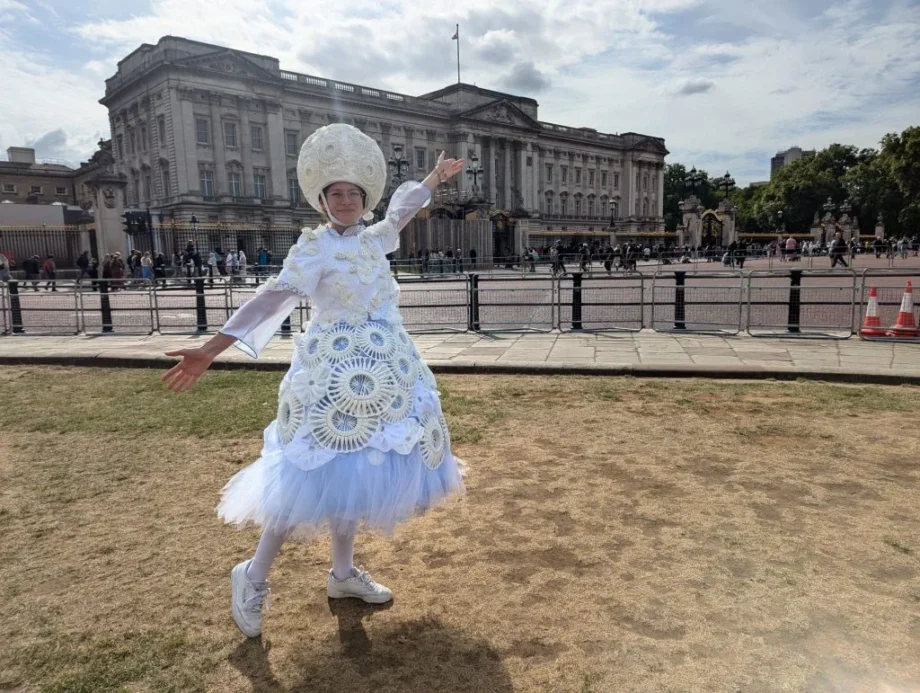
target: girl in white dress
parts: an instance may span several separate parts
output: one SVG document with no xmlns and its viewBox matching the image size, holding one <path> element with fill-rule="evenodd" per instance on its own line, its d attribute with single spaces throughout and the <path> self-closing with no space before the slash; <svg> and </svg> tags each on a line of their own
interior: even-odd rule
<svg viewBox="0 0 920 693">
<path fill-rule="evenodd" d="M 463 490 L 462 462 L 454 457 L 433 376 L 406 333 L 398 307 L 398 290 L 385 255 L 398 249 L 400 229 L 430 200 L 432 191 L 462 170 L 465 162 L 440 156 L 435 170 L 421 183 L 407 182 L 394 191 L 384 220 L 367 228 L 360 222 L 378 205 L 386 182 L 386 162 L 375 141 L 349 125 L 335 124 L 317 130 L 303 145 L 298 163 L 299 183 L 308 202 L 330 220 L 328 224 L 305 230 L 290 251 L 279 275 L 268 280 L 203 347 L 167 352 L 183 359 L 162 377 L 173 391 L 189 390 L 217 356 L 232 344 L 255 358 L 302 299 L 311 299 L 312 319 L 296 347 L 290 368 L 281 383 L 277 418 L 265 430 L 262 457 L 233 477 L 223 490 L 217 513 L 228 523 L 262 525 L 263 533 L 253 557 L 231 570 L 232 613 L 237 626 L 249 637 L 259 636 L 271 564 L 287 537 L 306 539 L 326 530 L 332 534 L 332 564 L 326 588 L 329 598 L 356 597 L 371 603 L 389 602 L 393 593 L 353 564 L 354 536 L 361 527 L 390 533 L 397 524 L 427 510 L 447 496 Z"/>
</svg>

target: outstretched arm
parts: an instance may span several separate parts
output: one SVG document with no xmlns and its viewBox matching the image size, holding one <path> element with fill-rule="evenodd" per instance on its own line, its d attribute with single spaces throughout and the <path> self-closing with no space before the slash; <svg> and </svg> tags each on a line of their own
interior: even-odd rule
<svg viewBox="0 0 920 693">
<path fill-rule="evenodd" d="M 461 172 L 465 164 L 465 159 L 446 159 L 444 150 L 439 156 L 434 170 L 423 180 L 423 184 L 433 192 L 437 189 L 439 185 L 444 183 Z"/>
</svg>

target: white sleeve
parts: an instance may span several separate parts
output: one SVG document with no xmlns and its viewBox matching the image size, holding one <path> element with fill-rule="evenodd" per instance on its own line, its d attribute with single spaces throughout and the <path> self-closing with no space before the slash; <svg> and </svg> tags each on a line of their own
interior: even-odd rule
<svg viewBox="0 0 920 693">
<path fill-rule="evenodd" d="M 432 196 L 431 190 L 423 184 L 415 181 L 406 181 L 393 194 L 388 206 L 386 216 L 382 221 L 368 228 L 366 232 L 381 239 L 384 253 L 394 253 L 399 247 L 399 233 L 418 212 L 430 203 Z"/>
<path fill-rule="evenodd" d="M 237 309 L 221 329 L 220 333 L 236 338 L 234 345 L 252 358 L 256 358 L 272 338 L 283 322 L 297 306 L 302 297 L 297 292 L 285 290 L 269 290 L 259 292 L 251 299 Z"/>
</svg>

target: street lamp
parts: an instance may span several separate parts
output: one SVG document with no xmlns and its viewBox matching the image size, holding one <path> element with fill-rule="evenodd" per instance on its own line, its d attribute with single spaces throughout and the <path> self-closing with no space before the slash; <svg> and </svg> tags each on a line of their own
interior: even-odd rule
<svg viewBox="0 0 920 693">
<path fill-rule="evenodd" d="M 735 180 L 731 177 L 729 172 L 727 171 L 725 175 L 721 178 L 717 180 L 719 181 L 717 187 L 722 190 L 726 198 L 729 196 L 730 192 L 734 189 L 736 185 Z"/>
<path fill-rule="evenodd" d="M 847 199 L 839 206 L 839 211 L 844 215 L 848 215 L 852 211 L 852 207 Z"/>
<path fill-rule="evenodd" d="M 828 197 L 827 202 L 823 206 L 824 211 L 829 215 L 833 215 L 834 212 L 837 208 L 833 202 L 831 197 Z"/>
<path fill-rule="evenodd" d="M 703 175 L 697 171 L 694 165 L 685 180 L 686 185 L 690 188 L 692 193 L 695 194 L 696 190 L 701 184 L 703 180 Z"/>
<path fill-rule="evenodd" d="M 405 178 L 409 167 L 409 162 L 403 155 L 403 146 L 400 144 L 393 144 L 393 153 L 389 160 L 388 165 L 391 171 L 394 184 L 398 186 Z"/>
<path fill-rule="evenodd" d="M 466 171 L 467 175 L 472 177 L 473 183 L 472 191 L 474 196 L 478 195 L 479 189 L 478 182 L 479 176 L 483 174 L 483 169 L 479 164 L 479 157 L 474 153 L 470 158 L 470 164 Z"/>
</svg>

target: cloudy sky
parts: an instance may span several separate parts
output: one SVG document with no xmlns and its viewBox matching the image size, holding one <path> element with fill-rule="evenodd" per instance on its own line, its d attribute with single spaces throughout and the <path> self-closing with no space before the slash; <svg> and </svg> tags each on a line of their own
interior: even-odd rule
<svg viewBox="0 0 920 693">
<path fill-rule="evenodd" d="M 672 161 L 704 168 L 717 175 L 729 169 L 740 184 L 768 178 L 770 156 L 791 145 L 819 149 L 835 141 L 873 147 L 884 133 L 920 124 L 920 0 L 771 0 L 767 2 L 724 0 L 470 0 L 354 0 L 337 5 L 325 0 L 89 0 L 0 0 L 0 150 L 12 145 L 35 146 L 38 156 L 76 163 L 90 155 L 99 136 L 109 136 L 105 110 L 97 103 L 118 60 L 143 43 L 171 34 L 279 57 L 283 68 L 417 95 L 456 81 L 455 22 L 460 24 L 462 81 L 537 98 L 541 120 L 611 132 L 633 131 L 665 137 Z"/>
</svg>

